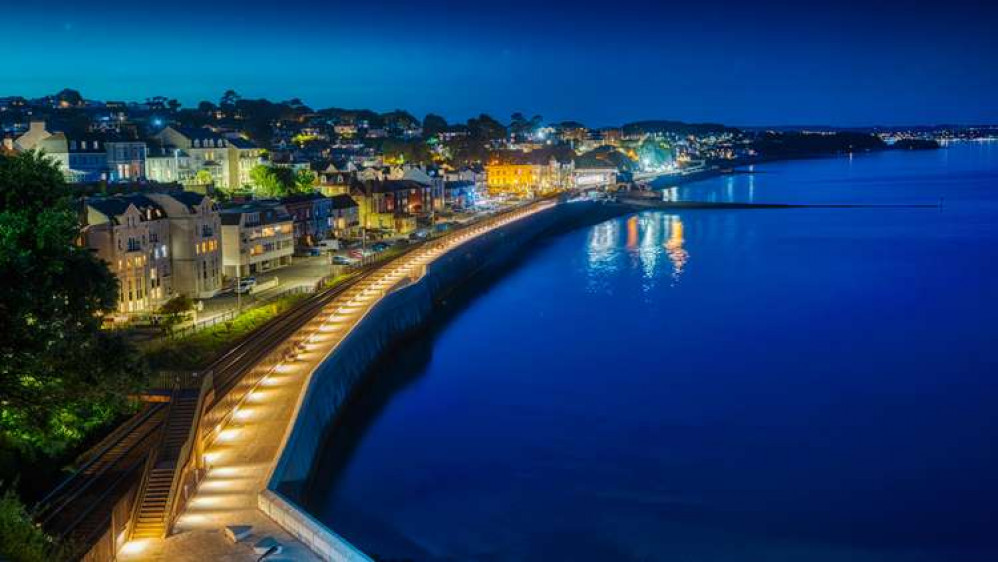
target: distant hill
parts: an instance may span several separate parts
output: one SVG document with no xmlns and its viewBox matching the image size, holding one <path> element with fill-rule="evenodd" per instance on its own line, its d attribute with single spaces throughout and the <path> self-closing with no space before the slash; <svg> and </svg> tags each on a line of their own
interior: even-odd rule
<svg viewBox="0 0 998 562">
<path fill-rule="evenodd" d="M 883 140 L 873 134 L 850 132 L 822 133 L 795 133 L 765 133 L 757 137 L 752 146 L 761 154 L 768 157 L 792 157 L 813 155 L 881 150 L 888 147 Z"/>
<path fill-rule="evenodd" d="M 739 129 L 716 123 L 688 123 L 680 121 L 658 120 L 649 120 L 627 123 L 622 128 L 625 135 L 657 133 L 671 133 L 683 135 L 693 134 L 698 135 L 713 133 L 732 132 L 739 132 Z"/>
</svg>

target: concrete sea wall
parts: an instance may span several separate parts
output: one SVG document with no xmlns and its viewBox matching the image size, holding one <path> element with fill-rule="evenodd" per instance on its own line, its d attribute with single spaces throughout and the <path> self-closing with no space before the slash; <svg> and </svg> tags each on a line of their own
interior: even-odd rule
<svg viewBox="0 0 998 562">
<path fill-rule="evenodd" d="M 439 300 L 471 276 L 502 267 L 525 252 L 524 245 L 534 242 L 546 234 L 600 221 L 620 214 L 621 208 L 593 202 L 563 203 L 484 234 L 465 243 L 427 265 L 425 274 L 416 282 L 394 290 L 382 298 L 311 375 L 292 428 L 265 492 L 259 497 L 260 508 L 319 555 L 328 560 L 364 560 L 368 558 L 296 505 L 309 478 L 327 431 L 345 402 L 379 356 L 400 339 L 429 320 Z"/>
</svg>

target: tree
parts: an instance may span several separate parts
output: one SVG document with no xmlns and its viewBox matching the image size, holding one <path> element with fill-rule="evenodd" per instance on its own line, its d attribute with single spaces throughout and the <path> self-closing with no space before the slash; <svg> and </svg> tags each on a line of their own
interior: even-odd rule
<svg viewBox="0 0 998 562">
<path fill-rule="evenodd" d="M 219 106 L 226 111 L 231 111 L 242 98 L 238 93 L 231 89 L 225 91 L 220 99 Z"/>
<path fill-rule="evenodd" d="M 65 546 L 57 544 L 34 523 L 27 509 L 12 490 L 8 489 L 0 493 L 0 559 L 21 562 L 45 562 L 66 559 L 70 554 Z"/>
<path fill-rule="evenodd" d="M 295 173 L 294 182 L 296 191 L 303 193 L 308 192 L 314 189 L 314 185 L 317 177 L 315 173 L 307 169 L 300 169 Z"/>
<path fill-rule="evenodd" d="M 214 114 L 217 109 L 216 105 L 209 101 L 200 101 L 197 107 L 199 112 L 206 114 Z"/>
<path fill-rule="evenodd" d="M 406 140 L 387 138 L 381 143 L 380 152 L 386 157 L 386 162 L 390 162 L 398 164 L 405 163 L 428 163 L 432 161 L 431 155 L 428 145 L 424 142 L 420 140 Z"/>
<path fill-rule="evenodd" d="M 75 107 L 83 104 L 83 96 L 76 90 L 66 88 L 62 90 L 55 95 L 56 101 L 59 102 L 60 106 L 68 106 Z"/>
<path fill-rule="evenodd" d="M 448 125 L 447 121 L 441 116 L 429 112 L 425 117 L 422 124 L 423 133 L 425 137 L 433 136 L 445 131 L 447 129 Z"/>
<path fill-rule="evenodd" d="M 525 137 L 529 129 L 529 123 L 523 114 L 519 112 L 516 112 L 511 115 L 510 125 L 509 127 L 511 135 L 518 139 Z"/>
<path fill-rule="evenodd" d="M 66 185 L 56 165 L 34 151 L 12 156 L 0 156 L 0 280 L 0 394 L 0 431 L 4 440 L 24 449 L 56 454 L 72 445 L 96 427 L 104 424 L 127 406 L 127 396 L 141 388 L 146 370 L 132 347 L 118 334 L 101 330 L 101 316 L 115 309 L 119 284 L 106 265 L 91 252 L 74 244 L 79 234 L 77 216 Z"/>
<path fill-rule="evenodd" d="M 295 176 L 290 168 L 268 166 L 261 163 L 250 170 L 250 177 L 256 194 L 265 197 L 282 197 L 292 193 L 295 188 Z"/>
<path fill-rule="evenodd" d="M 490 116 L 486 114 L 480 114 L 479 118 L 473 118 L 468 120 L 467 125 L 472 138 L 485 142 L 504 139 L 507 135 L 506 127 Z"/>
<path fill-rule="evenodd" d="M 194 309 L 195 305 L 194 301 L 185 295 L 179 295 L 164 303 L 157 312 L 164 317 L 164 323 L 166 328 L 171 328 L 180 322 L 183 316 L 188 312 Z"/>
<path fill-rule="evenodd" d="M 214 185 L 214 178 L 209 170 L 201 169 L 195 175 L 194 180 L 194 184 L 203 186 L 206 185 Z"/>
</svg>

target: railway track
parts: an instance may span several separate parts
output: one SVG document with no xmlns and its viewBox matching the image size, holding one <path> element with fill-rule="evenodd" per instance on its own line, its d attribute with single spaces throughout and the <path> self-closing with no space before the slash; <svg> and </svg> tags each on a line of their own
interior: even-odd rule
<svg viewBox="0 0 998 562">
<path fill-rule="evenodd" d="M 34 519 L 50 534 L 59 539 L 68 539 L 75 543 L 85 543 L 102 531 L 110 517 L 111 511 L 128 481 L 140 474 L 151 447 L 157 442 L 167 410 L 164 403 L 149 403 L 142 409 L 97 446 L 97 451 L 89 453 L 85 462 L 71 475 L 37 504 L 33 513 Z"/>
<path fill-rule="evenodd" d="M 170 408 L 165 403 L 150 403 L 80 458 L 81 466 L 39 503 L 33 513 L 35 520 L 52 535 L 60 539 L 68 539 L 82 547 L 86 546 L 107 529 L 115 503 L 126 494 L 142 473 L 151 449 L 159 444 Z M 332 288 L 320 291 L 246 336 L 201 372 L 212 372 L 215 400 L 219 401 L 238 385 L 244 375 L 279 345 L 317 316 L 321 310 L 339 296 L 347 292 L 370 273 L 401 256 L 438 242 L 432 239 L 410 247 L 394 258 L 365 265 L 355 277 Z"/>
</svg>

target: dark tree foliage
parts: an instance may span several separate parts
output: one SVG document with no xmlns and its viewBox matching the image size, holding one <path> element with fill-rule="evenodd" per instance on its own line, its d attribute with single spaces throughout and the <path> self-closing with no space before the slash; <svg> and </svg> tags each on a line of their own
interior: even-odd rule
<svg viewBox="0 0 998 562">
<path fill-rule="evenodd" d="M 0 156 L 0 291 L 0 436 L 6 444 L 54 455 L 78 441 L 96 427 L 104 424 L 126 407 L 128 394 L 140 388 L 145 374 L 137 354 L 120 336 L 100 329 L 100 315 L 115 308 L 118 284 L 106 265 L 87 250 L 74 244 L 78 236 L 78 218 L 62 176 L 54 165 L 37 153 L 29 152 L 14 156 Z"/>
<path fill-rule="evenodd" d="M 826 134 L 793 132 L 789 133 L 774 133 L 768 132 L 760 135 L 753 144 L 754 148 L 761 154 L 767 157 L 786 157 L 805 156 L 819 154 L 854 152 L 885 149 L 886 145 L 883 140 L 873 134 L 852 132 L 839 132 Z"/>
<path fill-rule="evenodd" d="M 275 103 L 265 99 L 243 99 L 236 94 L 223 99 L 224 103 L 222 107 L 226 114 L 226 119 L 223 123 L 243 130 L 254 141 L 263 146 L 268 146 L 272 140 L 274 124 L 280 121 L 296 121 L 304 114 L 311 113 L 311 109 L 296 99 L 285 102 Z"/>
<path fill-rule="evenodd" d="M 468 136 L 456 138 L 446 143 L 447 148 L 450 154 L 451 163 L 456 166 L 466 166 L 478 163 L 483 163 L 488 161 L 491 152 L 488 146 L 479 139 Z"/>
<path fill-rule="evenodd" d="M 60 103 L 72 106 L 80 106 L 83 102 L 83 98 L 79 91 L 67 88 L 62 90 L 55 95 L 56 100 Z"/>
<path fill-rule="evenodd" d="M 507 130 L 505 126 L 487 114 L 482 114 L 476 118 L 469 119 L 467 123 L 471 138 L 486 142 L 505 139 L 507 135 Z"/>
<path fill-rule="evenodd" d="M 359 125 L 365 122 L 369 128 L 379 128 L 385 125 L 384 120 L 380 114 L 371 110 L 361 109 L 328 108 L 317 111 L 321 115 L 337 122 L 353 123 Z"/>
<path fill-rule="evenodd" d="M 447 148 L 450 153 L 451 164 L 461 166 L 487 162 L 495 142 L 505 139 L 507 135 L 507 130 L 505 126 L 487 114 L 482 114 L 475 118 L 469 119 L 465 128 L 469 134 L 454 139 L 446 143 Z"/>
<path fill-rule="evenodd" d="M 398 109 L 394 111 L 383 114 L 381 117 L 386 127 L 394 132 L 414 128 L 420 125 L 420 121 L 406 111 Z"/>
<path fill-rule="evenodd" d="M 535 115 L 528 120 L 521 112 L 512 113 L 509 130 L 512 135 L 518 140 L 524 139 L 541 125 L 543 118 L 539 115 Z"/>
<path fill-rule="evenodd" d="M 431 113 L 426 115 L 422 123 L 423 132 L 424 136 L 429 137 L 433 136 L 445 131 L 448 126 L 446 119 L 441 116 Z"/>
<path fill-rule="evenodd" d="M 205 114 L 212 114 L 218 109 L 216 105 L 209 101 L 200 101 L 197 107 L 198 111 Z"/>
<path fill-rule="evenodd" d="M 939 149 L 941 146 L 938 141 L 931 139 L 920 139 L 913 138 L 909 139 L 900 139 L 890 146 L 895 149 L 906 150 L 926 150 Z"/>
<path fill-rule="evenodd" d="M 400 139 L 386 138 L 381 141 L 378 151 L 387 157 L 400 160 L 406 163 L 430 163 L 432 160 L 429 148 L 426 143 L 421 140 L 404 140 Z"/>
</svg>

